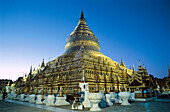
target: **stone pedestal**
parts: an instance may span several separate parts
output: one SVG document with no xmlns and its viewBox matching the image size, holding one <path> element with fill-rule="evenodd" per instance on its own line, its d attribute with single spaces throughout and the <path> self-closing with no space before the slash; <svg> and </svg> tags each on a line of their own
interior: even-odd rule
<svg viewBox="0 0 170 112">
<path fill-rule="evenodd" d="M 102 94 L 98 93 L 91 93 L 90 92 L 89 97 L 90 102 L 91 100 L 92 106 L 90 110 L 91 111 L 101 111 L 101 109 L 98 105 L 102 98 Z"/>
<path fill-rule="evenodd" d="M 84 99 L 83 104 L 85 108 L 90 108 L 92 105 L 89 99 L 89 91 L 85 91 L 85 95 Z"/>
<path fill-rule="evenodd" d="M 111 102 L 112 102 L 116 103 L 117 95 L 116 96 L 115 92 L 109 92 L 111 96 Z"/>
<path fill-rule="evenodd" d="M 20 94 L 20 99 L 18 100 L 23 101 L 24 101 L 25 94 Z"/>
<path fill-rule="evenodd" d="M 47 100 L 47 96 L 45 95 L 43 96 L 42 94 L 42 104 L 46 104 Z"/>
<path fill-rule="evenodd" d="M 130 92 L 120 92 L 119 95 L 119 97 L 123 100 L 121 104 L 122 105 L 130 105 L 130 102 L 129 104 L 128 100 L 130 97 Z"/>
<path fill-rule="evenodd" d="M 11 99 L 14 100 L 14 99 L 17 95 L 15 92 L 16 88 L 14 86 L 11 93 Z"/>
<path fill-rule="evenodd" d="M 82 104 L 80 101 L 80 97 L 75 97 L 74 96 L 75 100 L 72 105 L 72 109 L 82 110 L 83 109 L 83 105 Z"/>
<path fill-rule="evenodd" d="M 42 95 L 37 95 L 36 104 L 42 104 L 42 100 L 41 102 L 42 98 Z"/>
<path fill-rule="evenodd" d="M 131 93 L 130 101 L 131 100 L 132 101 L 136 101 L 135 97 L 135 93 Z"/>
<path fill-rule="evenodd" d="M 100 107 L 102 108 L 107 107 L 107 102 L 104 95 L 104 91 L 102 91 L 98 92 L 102 95 L 102 98 L 99 104 Z"/>
<path fill-rule="evenodd" d="M 29 95 L 25 95 L 25 97 L 24 101 L 29 102 Z"/>
<path fill-rule="evenodd" d="M 13 96 L 14 101 L 15 100 L 19 100 L 19 95 L 15 93 Z"/>
<path fill-rule="evenodd" d="M 108 107 L 109 106 L 113 105 L 113 103 L 111 101 L 111 94 L 106 94 L 106 99 Z"/>
<path fill-rule="evenodd" d="M 60 96 L 56 97 L 56 100 L 55 105 L 58 106 L 66 105 L 70 105 L 71 104 L 66 101 L 66 97 L 58 97 Z"/>
<path fill-rule="evenodd" d="M 119 97 L 118 93 L 115 93 L 115 103 L 119 103 Z"/>
<path fill-rule="evenodd" d="M 6 98 L 11 99 L 11 93 L 8 93 L 7 97 L 8 95 L 8 97 Z"/>
<path fill-rule="evenodd" d="M 31 103 L 35 103 L 35 94 L 31 94 L 30 96 L 29 94 L 29 102 Z"/>
<path fill-rule="evenodd" d="M 55 101 L 54 97 L 55 99 L 54 95 L 48 95 L 46 99 L 46 105 L 49 106 L 54 106 L 54 99 Z"/>
<path fill-rule="evenodd" d="M 123 100 L 121 100 L 123 99 L 119 97 L 118 102 L 119 103 L 121 104 Z"/>
</svg>

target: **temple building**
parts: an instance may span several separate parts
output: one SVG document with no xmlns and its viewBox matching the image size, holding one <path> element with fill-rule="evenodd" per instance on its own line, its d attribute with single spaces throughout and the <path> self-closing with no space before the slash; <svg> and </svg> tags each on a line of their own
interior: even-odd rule
<svg viewBox="0 0 170 112">
<path fill-rule="evenodd" d="M 145 67 L 143 67 L 139 61 L 139 65 L 137 73 L 134 69 L 127 68 L 122 59 L 120 64 L 117 62 L 106 56 L 100 52 L 100 47 L 98 38 L 94 34 L 90 29 L 86 23 L 83 12 L 81 12 L 81 16 L 77 25 L 73 31 L 66 40 L 65 50 L 64 54 L 45 64 L 43 59 L 41 66 L 37 69 L 32 70 L 31 66 L 30 72 L 26 78 L 20 78 L 15 82 L 17 91 L 19 93 L 33 93 L 38 94 L 43 91 L 47 94 L 58 94 L 61 88 L 65 94 L 73 94 L 73 88 L 78 86 L 82 79 L 88 83 L 88 91 L 93 92 L 102 90 L 106 93 L 113 91 L 117 92 L 124 91 L 133 91 L 137 89 L 137 88 L 143 91 L 147 90 L 148 88 L 155 89 L 155 85 L 152 78 L 148 73 Z"/>
</svg>

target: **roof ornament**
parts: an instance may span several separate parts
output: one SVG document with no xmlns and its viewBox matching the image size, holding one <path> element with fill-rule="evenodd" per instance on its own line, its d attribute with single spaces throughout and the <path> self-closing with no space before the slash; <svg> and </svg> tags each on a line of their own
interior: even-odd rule
<svg viewBox="0 0 170 112">
<path fill-rule="evenodd" d="M 45 67 L 44 58 L 41 65 L 41 67 Z"/>
<path fill-rule="evenodd" d="M 139 59 L 139 66 L 141 66 L 141 63 Z"/>
<path fill-rule="evenodd" d="M 146 68 L 143 63 L 143 69 L 147 69 Z"/>
<path fill-rule="evenodd" d="M 134 64 L 133 66 L 133 74 L 135 70 L 134 68 Z"/>
<path fill-rule="evenodd" d="M 86 19 L 84 18 L 83 9 L 81 13 L 81 18 L 79 19 Z"/>
<path fill-rule="evenodd" d="M 121 60 L 121 66 L 124 66 L 124 63 L 122 57 Z"/>
<path fill-rule="evenodd" d="M 32 74 L 32 65 L 30 68 L 30 74 Z"/>
</svg>

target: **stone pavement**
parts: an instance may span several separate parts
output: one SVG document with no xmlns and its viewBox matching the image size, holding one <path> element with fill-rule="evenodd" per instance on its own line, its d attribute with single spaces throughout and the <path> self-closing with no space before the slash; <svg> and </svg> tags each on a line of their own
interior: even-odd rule
<svg viewBox="0 0 170 112">
<path fill-rule="evenodd" d="M 170 112 L 170 99 L 156 99 L 156 100 L 148 102 L 135 102 L 130 104 L 132 105 L 128 106 L 122 106 L 119 104 L 114 104 L 113 106 L 105 108 L 102 108 L 102 112 Z M 3 101 L 0 100 L 0 112 L 55 112 L 72 112 L 71 107 L 69 106 L 54 107 L 50 107 L 43 105 L 39 105 L 33 104 L 26 102 L 13 101 L 9 100 Z M 82 111 L 87 111 L 90 109 L 86 109 Z"/>
</svg>

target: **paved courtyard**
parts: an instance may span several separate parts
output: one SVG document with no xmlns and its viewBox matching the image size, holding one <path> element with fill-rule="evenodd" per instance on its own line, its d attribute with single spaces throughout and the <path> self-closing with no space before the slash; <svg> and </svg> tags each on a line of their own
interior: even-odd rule
<svg viewBox="0 0 170 112">
<path fill-rule="evenodd" d="M 102 112 L 170 112 L 170 99 L 155 99 L 157 100 L 146 102 L 138 102 L 130 103 L 133 105 L 127 106 L 122 106 L 119 104 L 114 104 L 113 106 L 105 108 L 102 108 Z M 0 100 L 0 112 L 55 112 L 69 112 L 74 110 L 69 109 L 72 107 L 68 106 L 54 107 L 50 107 L 43 105 L 29 104 L 31 103 L 25 102 L 14 101 L 8 100 L 4 101 Z M 86 109 L 82 111 L 87 111 L 90 109 Z"/>
</svg>

